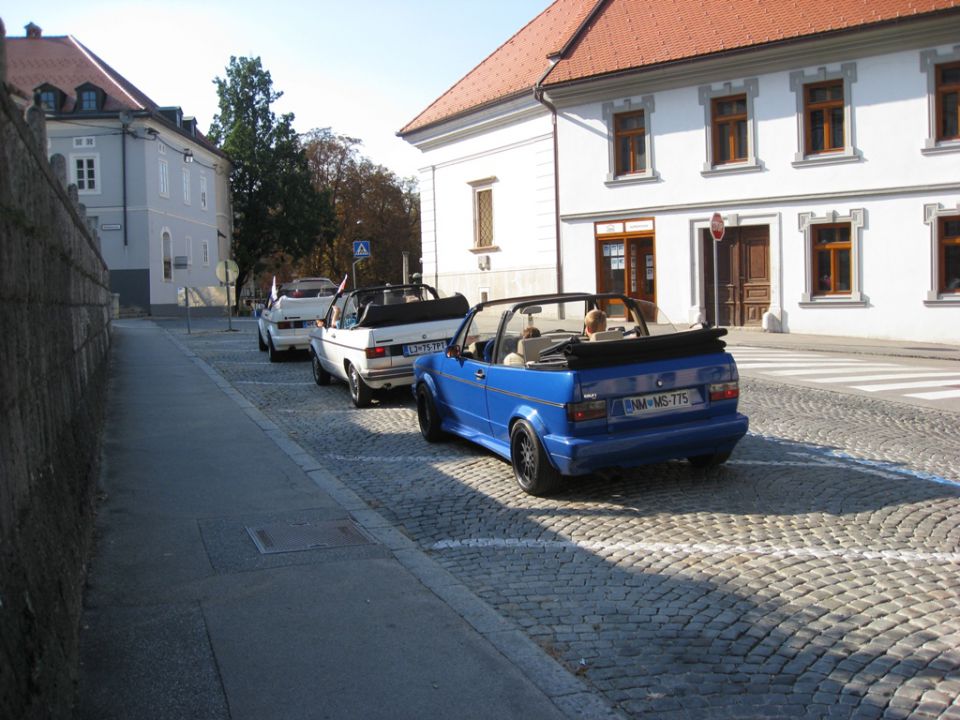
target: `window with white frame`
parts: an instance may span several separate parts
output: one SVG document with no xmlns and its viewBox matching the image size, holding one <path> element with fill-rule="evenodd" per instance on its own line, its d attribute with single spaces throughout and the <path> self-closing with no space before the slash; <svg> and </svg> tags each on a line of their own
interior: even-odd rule
<svg viewBox="0 0 960 720">
<path fill-rule="evenodd" d="M 162 266 L 162 273 L 163 281 L 172 283 L 173 277 L 172 239 L 169 231 L 165 230 L 161 234 Z"/>
<path fill-rule="evenodd" d="M 608 169 L 606 183 L 625 184 L 658 180 L 658 176 L 654 168 L 652 126 L 655 104 L 653 95 L 646 95 L 637 100 L 632 99 L 602 104 L 603 119 L 608 131 Z"/>
<path fill-rule="evenodd" d="M 169 197 L 169 167 L 166 160 L 161 159 L 159 162 L 159 194 L 164 197 Z"/>
<path fill-rule="evenodd" d="M 834 211 L 821 216 L 810 213 L 799 214 L 799 229 L 804 235 L 805 259 L 805 289 L 801 299 L 801 305 L 864 305 L 860 279 L 861 275 L 861 238 L 865 215 L 865 209 L 851 209 L 848 214 L 842 215 Z"/>
<path fill-rule="evenodd" d="M 189 169 L 184 168 L 182 169 L 183 189 L 183 198 L 184 204 L 191 205 L 191 181 Z"/>
<path fill-rule="evenodd" d="M 488 178 L 471 182 L 473 203 L 474 249 L 490 249 L 495 248 L 493 206 L 493 186 L 496 180 L 495 178 Z"/>
<path fill-rule="evenodd" d="M 74 137 L 72 141 L 73 147 L 76 149 L 82 149 L 96 147 L 96 140 L 94 136 L 84 136 L 82 137 Z"/>
<path fill-rule="evenodd" d="M 758 157 L 756 119 L 754 111 L 754 102 L 759 93 L 759 82 L 755 77 L 737 84 L 725 83 L 718 87 L 702 86 L 698 88 L 699 103 L 703 106 L 706 141 L 706 160 L 701 174 L 708 175 L 758 170 L 762 169 L 762 164 Z"/>
<path fill-rule="evenodd" d="M 100 192 L 99 183 L 99 174 L 98 170 L 99 162 L 99 155 L 95 154 L 89 155 L 71 155 L 72 180 L 75 183 L 80 194 L 92 194 Z"/>
<path fill-rule="evenodd" d="M 930 230 L 931 281 L 925 304 L 960 304 L 960 203 L 953 207 L 945 207 L 938 203 L 924 205 L 924 221 Z"/>
<path fill-rule="evenodd" d="M 209 266 L 209 245 L 208 241 L 201 241 L 201 261 L 203 266 Z"/>
<path fill-rule="evenodd" d="M 928 103 L 928 133 L 922 152 L 926 154 L 945 152 L 960 152 L 960 45 L 956 45 L 950 52 L 940 52 L 933 50 L 922 51 L 920 55 L 921 71 L 926 74 Z"/>
<path fill-rule="evenodd" d="M 853 119 L 852 88 L 857 79 L 856 63 L 843 63 L 838 70 L 828 70 L 824 66 L 811 73 L 800 71 L 791 72 L 789 78 L 791 90 L 795 93 L 797 113 L 797 148 L 793 167 L 860 161 L 862 155 L 855 145 Z"/>
<path fill-rule="evenodd" d="M 202 210 L 207 210 L 207 178 L 205 175 L 201 175 L 199 179 L 200 206 Z"/>
</svg>

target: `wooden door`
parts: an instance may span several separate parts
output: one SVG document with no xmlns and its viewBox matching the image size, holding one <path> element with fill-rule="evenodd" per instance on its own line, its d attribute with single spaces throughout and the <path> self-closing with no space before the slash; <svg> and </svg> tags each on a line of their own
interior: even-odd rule
<svg viewBox="0 0 960 720">
<path fill-rule="evenodd" d="M 759 326 L 770 303 L 769 226 L 747 226 L 738 228 L 728 228 L 724 238 L 719 244 L 714 241 L 706 229 L 702 234 L 702 250 L 705 294 L 704 301 L 708 321 L 715 325 L 715 306 L 719 304 L 720 326 Z M 716 244 L 718 297 L 715 296 L 713 266 L 714 246 Z"/>
<path fill-rule="evenodd" d="M 601 293 L 607 292 L 624 294 L 630 297 L 656 303 L 656 270 L 654 241 L 653 237 L 620 237 L 599 239 L 597 243 L 597 291 Z M 623 317 L 625 310 L 621 303 L 611 302 L 604 308 L 610 317 Z"/>
</svg>

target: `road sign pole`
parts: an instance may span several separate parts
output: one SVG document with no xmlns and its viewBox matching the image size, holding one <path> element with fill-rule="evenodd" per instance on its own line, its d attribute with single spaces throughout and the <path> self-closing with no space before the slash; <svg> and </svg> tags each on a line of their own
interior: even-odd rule
<svg viewBox="0 0 960 720">
<path fill-rule="evenodd" d="M 718 242 L 713 242 L 713 271 L 714 297 L 715 322 L 714 324 L 715 328 L 720 326 L 719 315 L 719 300 L 718 277 L 718 253 L 717 248 Z"/>
<path fill-rule="evenodd" d="M 710 222 L 709 232 L 714 241 L 713 246 L 714 301 L 715 322 L 714 327 L 720 327 L 719 306 L 718 262 L 718 251 L 717 246 L 722 240 L 725 234 L 725 224 L 722 216 L 719 212 L 715 212 L 712 216 Z"/>
</svg>

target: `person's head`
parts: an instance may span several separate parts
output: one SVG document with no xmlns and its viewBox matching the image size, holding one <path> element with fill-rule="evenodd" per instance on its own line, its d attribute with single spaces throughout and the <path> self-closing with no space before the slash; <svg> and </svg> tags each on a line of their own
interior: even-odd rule
<svg viewBox="0 0 960 720">
<path fill-rule="evenodd" d="M 533 326 L 531 326 L 524 329 L 522 333 L 522 338 L 524 339 L 536 337 L 540 337 L 541 333 L 539 329 Z"/>
<path fill-rule="evenodd" d="M 584 322 L 587 335 L 593 335 L 594 333 L 604 331 L 606 327 L 607 316 L 601 309 L 593 309 L 586 314 Z"/>
</svg>

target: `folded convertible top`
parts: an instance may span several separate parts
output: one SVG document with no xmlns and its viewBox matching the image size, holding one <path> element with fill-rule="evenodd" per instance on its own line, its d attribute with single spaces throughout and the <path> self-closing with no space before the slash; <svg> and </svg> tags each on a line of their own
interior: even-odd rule
<svg viewBox="0 0 960 720">
<path fill-rule="evenodd" d="M 727 334 L 727 328 L 706 328 L 665 335 L 650 336 L 603 342 L 579 342 L 566 346 L 563 350 L 569 368 L 574 369 L 609 366 L 723 352 L 727 344 L 719 338 Z"/>
</svg>

